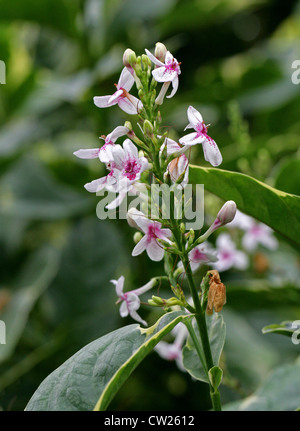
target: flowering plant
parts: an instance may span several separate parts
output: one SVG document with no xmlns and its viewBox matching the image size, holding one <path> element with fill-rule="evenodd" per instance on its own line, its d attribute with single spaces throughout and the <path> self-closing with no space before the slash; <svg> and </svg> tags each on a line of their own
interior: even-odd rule
<svg viewBox="0 0 300 431">
<path fill-rule="evenodd" d="M 86 159 L 98 158 L 107 170 L 107 175 L 92 181 L 85 185 L 86 190 L 101 196 L 104 190 L 114 196 L 106 205 L 105 210 L 114 210 L 124 204 L 129 194 L 135 197 L 133 205 L 127 209 L 127 222 L 135 231 L 131 255 L 135 257 L 145 252 L 150 260 L 164 263 L 164 273 L 149 280 L 141 287 L 127 290 L 125 278 L 121 273 L 117 280 L 111 281 L 115 288 L 121 317 L 129 316 L 137 322 L 117 330 L 89 344 L 60 367 L 51 376 L 50 381 L 60 380 L 60 387 L 65 388 L 55 396 L 51 393 L 47 395 L 47 406 L 50 410 L 58 401 L 66 409 L 74 409 L 78 403 L 86 409 L 105 410 L 119 388 L 145 356 L 154 350 L 164 358 L 176 361 L 180 369 L 187 371 L 194 378 L 207 383 L 213 410 L 222 410 L 219 388 L 223 377 L 220 360 L 225 340 L 225 325 L 221 312 L 226 302 L 226 287 L 222 282 L 219 273 L 233 266 L 239 269 L 247 268 L 247 255 L 237 248 L 228 233 L 223 232 L 216 241 L 217 250 L 207 241 L 213 233 L 227 225 L 234 226 L 237 206 L 232 198 L 227 199 L 208 228 L 203 233 L 203 215 L 200 209 L 195 215 L 195 228 L 190 224 L 191 202 L 195 197 L 191 192 L 190 179 L 201 175 L 188 161 L 195 145 L 202 146 L 204 158 L 214 169 L 222 163 L 222 156 L 217 144 L 208 134 L 208 127 L 199 111 L 193 105 L 187 108 L 188 123 L 185 129 L 194 129 L 191 133 L 184 134 L 177 142 L 169 137 L 169 130 L 163 133 L 161 107 L 165 98 L 173 98 L 178 89 L 181 65 L 162 43 L 157 43 L 153 54 L 148 50 L 139 57 L 128 48 L 123 55 L 123 68 L 114 94 L 94 97 L 94 103 L 99 108 L 109 108 L 116 105 L 126 113 L 137 117 L 137 128 L 129 120 L 118 126 L 106 136 L 101 136 L 105 143 L 100 148 L 80 149 L 74 153 L 77 157 Z M 268 237 L 269 231 L 264 225 L 255 226 L 249 218 L 243 242 L 253 249 L 259 239 L 269 245 L 275 245 L 275 240 Z M 139 310 L 141 306 L 141 296 L 148 294 L 147 305 L 163 311 L 158 321 L 149 327 Z M 44 382 L 29 402 L 28 409 L 35 409 L 48 388 L 49 380 Z M 70 363 L 74 372 L 85 373 L 86 378 L 78 387 L 68 381 Z M 203 264 L 212 267 L 205 273 L 199 287 L 195 281 L 194 274 Z M 169 286 L 170 297 L 162 298 L 158 293 L 158 288 L 163 282 Z M 162 338 L 171 333 L 175 335 L 174 343 L 168 344 Z M 138 98 L 130 93 L 135 83 Z M 115 142 L 125 136 L 122 145 Z M 255 236 L 259 229 L 265 235 Z M 167 96 L 171 84 L 172 89 Z"/>
</svg>

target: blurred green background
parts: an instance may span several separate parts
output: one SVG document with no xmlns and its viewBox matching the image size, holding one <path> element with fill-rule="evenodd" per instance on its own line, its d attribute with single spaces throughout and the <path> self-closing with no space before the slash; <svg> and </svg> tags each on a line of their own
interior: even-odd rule
<svg viewBox="0 0 300 431">
<path fill-rule="evenodd" d="M 186 109 L 191 104 L 201 111 L 206 123 L 211 123 L 210 134 L 218 144 L 223 156 L 222 168 L 249 174 L 283 191 L 299 194 L 300 170 L 299 152 L 300 132 L 300 86 L 292 83 L 292 62 L 300 57 L 300 1 L 226 0 L 123 0 L 0 0 L 0 59 L 6 63 L 6 84 L 0 85 L 0 317 L 7 325 L 7 344 L 0 346 L 0 408 L 4 410 L 22 410 L 41 381 L 67 358 L 93 339 L 132 321 L 120 318 L 111 279 L 125 275 L 125 288 L 129 290 L 145 284 L 153 274 L 162 274 L 162 264 L 150 262 L 145 254 L 132 259 L 133 232 L 124 219 L 101 221 L 95 216 L 98 197 L 85 191 L 83 184 L 103 175 L 103 169 L 98 160 L 79 160 L 71 153 L 80 148 L 91 148 L 99 146 L 99 136 L 109 133 L 129 118 L 117 107 L 99 110 L 93 103 L 93 96 L 113 93 L 122 65 L 122 55 L 127 46 L 141 54 L 146 47 L 153 52 L 155 42 L 162 41 L 182 64 L 179 91 L 161 107 L 165 127 L 174 127 L 173 135 L 179 137 L 187 123 Z M 260 329 L 267 324 L 300 318 L 299 252 L 279 237 L 280 246 L 276 251 L 258 250 L 267 263 L 262 269 L 255 255 L 246 273 L 230 270 L 221 277 L 228 287 L 227 304 L 224 310 L 227 333 L 223 363 L 227 376 L 222 387 L 222 402 L 228 402 L 251 393 L 270 371 L 279 364 L 293 362 L 299 354 L 299 345 L 294 345 L 288 338 L 273 334 L 263 336 Z M 206 386 L 192 380 L 187 373 L 180 372 L 174 363 L 164 361 L 154 352 L 140 365 L 112 403 L 111 409 L 128 410 L 203 410 L 210 407 Z M 215 216 L 222 202 L 207 194 L 206 211 Z M 206 166 L 201 148 L 193 152 L 193 163 Z M 144 307 L 140 312 L 150 323 L 154 322 L 157 314 Z"/>
</svg>

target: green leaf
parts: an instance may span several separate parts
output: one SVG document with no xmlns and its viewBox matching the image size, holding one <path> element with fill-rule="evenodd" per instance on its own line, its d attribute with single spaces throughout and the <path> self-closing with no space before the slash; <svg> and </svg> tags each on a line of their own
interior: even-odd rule
<svg viewBox="0 0 300 431">
<path fill-rule="evenodd" d="M 213 360 L 214 364 L 218 365 L 225 341 L 225 337 L 226 329 L 222 314 L 215 313 L 211 316 L 206 316 L 208 332 Z M 186 370 L 196 379 L 204 382 L 209 383 L 209 376 L 202 366 L 199 359 L 196 349 L 192 340 L 189 338 L 183 350 L 183 364 Z M 205 354 L 200 340 L 200 348 L 202 352 L 202 357 Z M 196 333 L 199 332 L 195 327 Z"/>
<path fill-rule="evenodd" d="M 274 333 L 284 335 L 290 337 L 297 336 L 297 332 L 299 335 L 300 324 L 300 320 L 296 320 L 294 321 L 284 321 L 279 324 L 272 324 L 268 325 L 263 328 L 262 329 L 262 333 L 265 334 Z"/>
<path fill-rule="evenodd" d="M 64 363 L 43 381 L 28 403 L 26 410 L 46 411 L 69 410 L 75 411 L 90 410 L 105 410 L 114 396 L 128 377 L 144 358 L 152 351 L 156 344 L 180 322 L 186 319 L 190 319 L 191 315 L 179 311 L 164 314 L 152 327 L 144 329 L 136 324 L 129 325 L 112 332 L 94 341 L 83 348 Z"/>
<path fill-rule="evenodd" d="M 240 401 L 227 404 L 223 406 L 223 410 L 230 411 L 293 411 L 299 407 L 300 391 L 300 363 L 296 364 L 292 364 L 284 365 L 275 369 L 258 389 L 250 396 Z"/>
<path fill-rule="evenodd" d="M 19 277 L 19 280 L 15 283 L 17 288 L 13 291 L 11 300 L 0 315 L 0 319 L 5 322 L 6 330 L 6 344 L 0 345 L 0 363 L 7 359 L 14 350 L 17 344 L 27 322 L 29 314 L 37 300 L 48 287 L 58 271 L 59 259 L 59 253 L 54 248 L 46 247 L 37 251 L 26 263 L 26 267 Z"/>
<path fill-rule="evenodd" d="M 273 188 L 249 176 L 242 174 L 214 168 L 205 168 L 194 166 L 190 166 L 189 174 L 190 182 L 197 184 L 204 184 L 205 189 L 213 193 L 226 201 L 231 200 L 235 201 L 239 210 L 261 221 L 296 244 L 300 244 L 300 197 Z"/>
<path fill-rule="evenodd" d="M 218 366 L 215 366 L 211 368 L 208 373 L 210 382 L 215 391 L 216 390 L 217 390 L 222 381 L 223 373 L 222 369 Z"/>
</svg>

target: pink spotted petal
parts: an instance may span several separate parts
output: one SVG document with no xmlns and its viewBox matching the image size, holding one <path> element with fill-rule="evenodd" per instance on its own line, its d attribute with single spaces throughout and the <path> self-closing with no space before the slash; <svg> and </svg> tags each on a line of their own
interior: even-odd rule
<svg viewBox="0 0 300 431">
<path fill-rule="evenodd" d="M 205 141 L 206 137 L 202 135 L 198 136 L 200 135 L 196 132 L 195 132 L 188 134 L 179 139 L 179 143 L 183 145 L 190 146 L 203 143 L 203 141 Z"/>
<path fill-rule="evenodd" d="M 175 94 L 176 93 L 178 88 L 179 82 L 178 76 L 176 76 L 172 81 L 172 86 L 173 88 L 170 94 L 171 95 L 165 96 L 168 98 L 172 98 Z"/>
<path fill-rule="evenodd" d="M 198 124 L 203 122 L 203 120 L 202 116 L 199 111 L 196 110 L 193 106 L 189 106 L 188 111 L 187 109 L 187 114 L 190 125 L 192 125 L 195 129 Z"/>
<path fill-rule="evenodd" d="M 202 144 L 203 148 L 204 156 L 205 160 L 209 162 L 213 167 L 219 166 L 222 162 L 222 156 L 217 145 L 214 140 L 210 138 L 206 138 Z"/>
<path fill-rule="evenodd" d="M 178 75 L 176 71 L 174 70 L 168 69 L 167 70 L 165 66 L 163 67 L 158 67 L 158 68 L 153 70 L 152 73 L 152 74 L 154 78 L 157 82 L 170 82 L 174 80 Z"/>
</svg>

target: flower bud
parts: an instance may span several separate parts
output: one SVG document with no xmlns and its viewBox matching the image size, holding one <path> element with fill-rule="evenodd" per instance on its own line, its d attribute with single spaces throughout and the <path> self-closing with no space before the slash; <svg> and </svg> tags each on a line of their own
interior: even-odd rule
<svg viewBox="0 0 300 431">
<path fill-rule="evenodd" d="M 165 57 L 167 52 L 167 48 L 166 47 L 163 43 L 159 42 L 157 42 L 155 46 L 155 49 L 154 54 L 157 59 L 164 63 L 165 61 Z"/>
<path fill-rule="evenodd" d="M 148 120 L 145 120 L 143 126 L 144 133 L 145 135 L 152 136 L 153 134 L 153 127 L 152 123 Z"/>
<path fill-rule="evenodd" d="M 141 232 L 136 232 L 133 237 L 133 240 L 136 245 L 140 240 L 141 240 L 143 236 Z"/>
<path fill-rule="evenodd" d="M 123 55 L 123 62 L 124 66 L 131 70 L 135 65 L 136 63 L 136 55 L 134 51 L 130 49 L 126 49 Z"/>
<path fill-rule="evenodd" d="M 225 203 L 220 210 L 217 216 L 217 221 L 218 219 L 222 226 L 223 225 L 224 225 L 231 222 L 234 218 L 236 213 L 237 207 L 235 202 L 231 200 Z"/>
<path fill-rule="evenodd" d="M 136 229 L 140 230 L 139 226 L 136 224 L 135 220 L 139 217 L 145 217 L 144 213 L 143 213 L 135 208 L 131 207 L 128 211 L 126 216 L 128 224 L 132 227 Z"/>
</svg>

